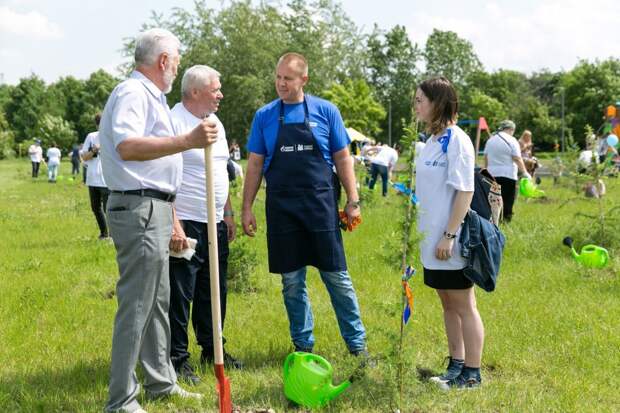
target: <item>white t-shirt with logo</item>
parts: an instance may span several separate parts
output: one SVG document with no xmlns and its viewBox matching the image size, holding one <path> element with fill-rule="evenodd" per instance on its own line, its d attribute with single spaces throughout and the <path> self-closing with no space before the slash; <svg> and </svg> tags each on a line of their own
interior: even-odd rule
<svg viewBox="0 0 620 413">
<path fill-rule="evenodd" d="M 189 220 L 207 223 L 206 194 L 206 182 L 204 149 L 200 148 L 182 152 L 183 162 L 182 181 L 176 195 L 175 206 L 177 217 L 181 220 Z M 218 138 L 211 148 L 216 212 L 216 222 L 223 221 L 223 212 L 229 190 L 229 182 L 227 170 L 227 164 L 229 157 L 228 146 L 224 126 L 214 113 L 209 117 L 216 122 L 218 130 Z M 197 126 L 202 121 L 186 109 L 182 103 L 177 103 L 171 111 L 171 116 L 174 130 L 176 135 L 186 133 Z"/>
<path fill-rule="evenodd" d="M 85 162 L 87 168 L 86 181 L 86 185 L 92 187 L 106 187 L 105 181 L 103 177 L 101 162 L 101 148 L 98 155 Z M 83 157 L 92 147 L 100 144 L 98 132 L 92 132 L 87 135 L 81 151 L 80 152 Z"/>
<path fill-rule="evenodd" d="M 457 191 L 474 192 L 474 173 L 475 159 L 473 145 L 468 135 L 457 126 L 451 126 L 443 134 L 429 138 L 419 156 L 416 166 L 416 195 L 419 201 L 418 212 L 418 229 L 424 238 L 420 244 L 422 264 L 426 269 L 457 270 L 463 269 L 466 265 L 466 261 L 461 257 L 458 239 L 461 230 L 459 226 L 451 257 L 447 260 L 440 260 L 435 257 L 435 251 L 438 244 L 447 228 L 453 206 L 454 199 Z M 437 139 L 447 134 L 449 130 L 451 134 L 446 154 L 442 151 L 442 145 Z"/>
<path fill-rule="evenodd" d="M 377 155 L 372 159 L 372 163 L 388 167 L 391 165 L 391 168 L 395 166 L 398 159 L 398 155 L 397 151 L 387 145 L 383 145 Z"/>
<path fill-rule="evenodd" d="M 55 165 L 59 165 L 60 163 L 61 156 L 61 152 L 58 148 L 54 147 L 52 147 L 47 150 L 48 165 L 52 166 Z"/>
<path fill-rule="evenodd" d="M 521 153 L 519 144 L 516 138 L 504 132 L 498 132 L 492 136 L 487 142 L 485 146 L 484 153 L 487 157 L 488 161 L 488 171 L 495 177 L 502 177 L 517 180 L 518 174 L 518 168 L 513 160 L 513 156 L 521 157 Z"/>
</svg>

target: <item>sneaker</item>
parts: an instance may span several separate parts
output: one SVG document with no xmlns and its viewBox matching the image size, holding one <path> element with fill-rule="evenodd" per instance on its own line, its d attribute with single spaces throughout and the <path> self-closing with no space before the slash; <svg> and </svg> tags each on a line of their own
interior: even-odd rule
<svg viewBox="0 0 620 413">
<path fill-rule="evenodd" d="M 431 382 L 440 383 L 447 382 L 451 380 L 455 379 L 461 374 L 464 365 L 464 361 L 455 359 L 451 357 L 446 357 L 449 361 L 446 372 L 438 376 L 434 376 L 429 379 Z"/>
<path fill-rule="evenodd" d="M 458 389 L 471 389 L 476 388 L 480 386 L 482 381 L 480 375 L 467 377 L 462 373 L 459 376 L 453 379 L 446 382 L 438 382 L 439 387 L 443 390 Z"/>
<path fill-rule="evenodd" d="M 295 345 L 295 352 L 300 352 L 313 353 L 313 348 L 311 347 L 303 347 Z"/>
<path fill-rule="evenodd" d="M 244 363 L 240 360 L 235 358 L 224 350 L 224 366 L 228 368 L 236 369 L 240 370 L 244 368 Z M 213 364 L 214 360 L 214 355 L 210 352 L 205 352 L 203 349 L 200 360 L 201 364 Z"/>
<path fill-rule="evenodd" d="M 172 396 L 177 396 L 183 399 L 192 399 L 199 400 L 203 398 L 203 395 L 198 393 L 189 392 L 177 385 L 176 384 L 172 391 L 167 395 Z"/>
<path fill-rule="evenodd" d="M 189 363 L 186 361 L 181 364 L 178 369 L 175 368 L 178 378 L 186 382 L 191 385 L 197 385 L 200 383 L 200 379 L 195 373 L 193 369 Z"/>
<path fill-rule="evenodd" d="M 132 412 L 133 413 L 147 413 L 146 411 L 141 408 L 138 408 L 138 409 Z"/>
<path fill-rule="evenodd" d="M 365 349 L 357 350 L 350 351 L 350 354 L 359 359 L 359 364 L 356 370 L 364 370 L 367 366 L 372 368 L 376 367 L 376 361 L 370 355 L 366 348 Z"/>
</svg>

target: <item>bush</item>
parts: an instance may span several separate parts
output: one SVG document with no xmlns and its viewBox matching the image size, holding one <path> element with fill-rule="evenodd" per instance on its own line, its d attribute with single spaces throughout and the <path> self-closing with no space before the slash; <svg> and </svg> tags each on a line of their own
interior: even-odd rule
<svg viewBox="0 0 620 413">
<path fill-rule="evenodd" d="M 256 281 L 254 271 L 257 260 L 257 253 L 252 247 L 249 242 L 249 238 L 243 235 L 239 236 L 240 231 L 237 231 L 238 237 L 230 245 L 230 253 L 228 259 L 228 271 L 227 276 L 228 288 L 230 291 L 242 293 L 257 291 Z"/>
</svg>

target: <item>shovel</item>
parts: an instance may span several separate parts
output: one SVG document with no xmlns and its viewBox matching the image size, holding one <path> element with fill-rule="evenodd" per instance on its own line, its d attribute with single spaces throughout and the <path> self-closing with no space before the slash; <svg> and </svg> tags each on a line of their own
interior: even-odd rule
<svg viewBox="0 0 620 413">
<path fill-rule="evenodd" d="M 230 382 L 224 371 L 224 364 L 221 323 L 219 274 L 217 233 L 214 188 L 212 168 L 212 144 L 205 148 L 205 165 L 207 202 L 208 234 L 209 261 L 210 267 L 210 283 L 213 337 L 214 357 L 214 371 L 217 381 L 217 390 L 219 397 L 219 413 L 232 413 L 232 404 Z"/>
</svg>

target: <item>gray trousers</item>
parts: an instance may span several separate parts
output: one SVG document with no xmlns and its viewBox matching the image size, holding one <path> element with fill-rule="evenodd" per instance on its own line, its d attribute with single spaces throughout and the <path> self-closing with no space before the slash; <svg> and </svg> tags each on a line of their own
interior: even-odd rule
<svg viewBox="0 0 620 413">
<path fill-rule="evenodd" d="M 109 399 L 104 410 L 132 412 L 140 407 L 136 399 L 140 389 L 135 370 L 139 360 L 145 376 L 144 389 L 153 396 L 170 393 L 176 384 L 176 375 L 170 359 L 170 330 L 168 314 L 170 297 L 169 272 L 169 243 L 172 231 L 172 204 L 148 197 L 111 193 L 107 202 L 109 230 L 115 245 L 120 276 L 116 288 L 118 307 L 114 323 L 109 391 Z"/>
</svg>

